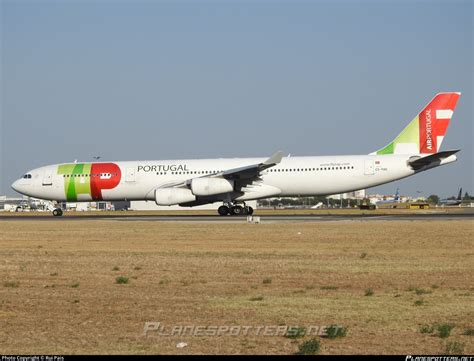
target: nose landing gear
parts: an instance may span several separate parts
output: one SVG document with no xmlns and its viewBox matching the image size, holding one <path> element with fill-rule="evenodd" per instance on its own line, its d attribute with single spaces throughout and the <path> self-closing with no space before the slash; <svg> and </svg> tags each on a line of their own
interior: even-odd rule
<svg viewBox="0 0 474 361">
<path fill-rule="evenodd" d="M 55 208 L 52 213 L 53 213 L 53 216 L 58 217 L 62 216 L 63 214 L 63 212 L 61 208 Z"/>
</svg>

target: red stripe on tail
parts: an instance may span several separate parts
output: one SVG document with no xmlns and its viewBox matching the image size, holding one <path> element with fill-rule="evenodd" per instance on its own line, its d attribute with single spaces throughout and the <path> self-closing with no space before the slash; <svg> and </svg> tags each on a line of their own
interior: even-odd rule
<svg viewBox="0 0 474 361">
<path fill-rule="evenodd" d="M 454 111 L 455 108 L 460 95 L 459 93 L 442 93 L 436 95 L 433 99 L 419 114 L 420 153 L 431 154 L 437 153 L 439 148 L 438 141 L 438 136 L 444 136 L 447 130 L 450 120 L 443 118 L 438 119 L 437 111 Z"/>
</svg>

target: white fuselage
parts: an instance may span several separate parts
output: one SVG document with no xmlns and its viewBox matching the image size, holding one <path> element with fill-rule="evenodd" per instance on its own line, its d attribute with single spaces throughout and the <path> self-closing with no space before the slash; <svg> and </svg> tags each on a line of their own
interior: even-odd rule
<svg viewBox="0 0 474 361">
<path fill-rule="evenodd" d="M 58 170 L 64 168 L 73 169 L 75 164 L 64 164 L 41 167 L 28 172 L 28 177 L 17 180 L 12 186 L 17 192 L 37 198 L 59 201 L 124 200 L 154 200 L 156 189 L 220 172 L 262 162 L 266 158 L 236 158 L 234 159 L 172 160 L 156 161 L 124 161 L 105 163 L 85 163 L 89 168 L 70 175 Z M 407 163 L 411 155 L 351 155 L 347 156 L 323 156 L 289 157 L 283 158 L 279 164 L 263 171 L 258 182 L 261 186 L 279 190 L 278 194 L 261 192 L 250 192 L 247 197 L 239 198 L 245 200 L 264 198 L 271 196 L 307 196 L 337 194 L 372 187 L 406 177 L 416 173 Z M 102 189 L 99 197 L 86 191 L 81 192 L 81 187 L 87 188 L 92 179 L 102 182 L 116 181 L 115 186 Z M 100 167 L 104 164 L 112 164 L 120 170 L 107 173 L 91 174 L 90 167 Z M 75 186 L 73 192 L 68 185 L 73 175 Z"/>
</svg>

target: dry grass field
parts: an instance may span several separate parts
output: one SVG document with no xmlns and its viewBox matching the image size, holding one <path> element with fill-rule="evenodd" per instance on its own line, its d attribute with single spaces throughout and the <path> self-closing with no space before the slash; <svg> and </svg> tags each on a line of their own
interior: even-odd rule
<svg viewBox="0 0 474 361">
<path fill-rule="evenodd" d="M 447 353 L 455 345 L 457 352 L 474 353 L 473 336 L 462 334 L 474 328 L 474 224 L 473 220 L 360 221 L 242 224 L 238 223 L 150 222 L 118 220 L 36 220 L 0 220 L 0 353 L 46 353 L 50 354 L 93 353 L 143 353 L 288 354 L 295 353 L 308 336 L 296 339 L 251 334 L 236 336 L 159 336 L 153 333 L 143 334 L 145 322 L 157 321 L 168 328 L 178 325 L 213 326 L 302 326 L 338 324 L 347 328 L 347 336 L 334 339 L 321 338 L 321 354 L 370 354 L 374 353 L 431 354 Z M 449 324 L 455 325 L 448 338 L 441 338 L 435 333 L 421 333 L 421 326 Z M 128 278 L 128 284 L 117 284 L 119 276 Z M 178 342 L 187 342 L 187 348 L 175 348 Z"/>
</svg>

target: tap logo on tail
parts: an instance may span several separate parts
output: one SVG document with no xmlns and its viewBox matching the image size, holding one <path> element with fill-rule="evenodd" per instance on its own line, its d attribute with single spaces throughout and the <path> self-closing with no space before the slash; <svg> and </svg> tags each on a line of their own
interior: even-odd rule
<svg viewBox="0 0 474 361">
<path fill-rule="evenodd" d="M 461 93 L 454 92 L 452 93 L 438 93 L 431 101 L 393 141 L 383 148 L 372 154 L 433 154 L 439 152 L 440 147 L 445 135 L 458 100 Z"/>
</svg>

